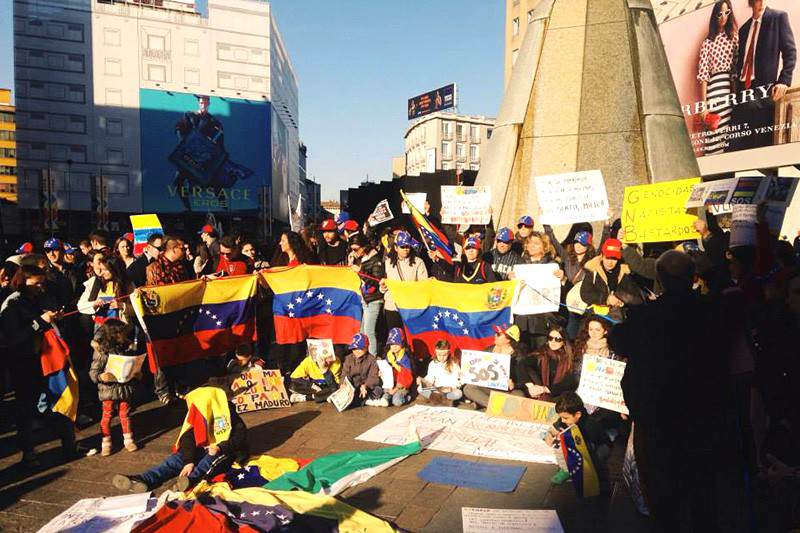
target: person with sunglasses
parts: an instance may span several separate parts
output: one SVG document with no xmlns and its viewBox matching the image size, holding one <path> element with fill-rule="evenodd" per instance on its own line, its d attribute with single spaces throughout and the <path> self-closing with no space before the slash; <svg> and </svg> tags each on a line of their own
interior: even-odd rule
<svg viewBox="0 0 800 533">
<path fill-rule="evenodd" d="M 534 221 L 532 217 L 528 215 L 523 215 L 519 220 L 517 226 L 518 230 L 515 235 L 515 238 L 512 244 L 512 249 L 521 256 L 525 250 L 525 243 L 527 238 L 533 231 L 534 225 Z"/>
<path fill-rule="evenodd" d="M 547 340 L 546 344 L 525 358 L 523 366 L 527 380 L 524 384 L 528 394 L 532 398 L 548 401 L 552 401 L 563 393 L 569 391 L 575 391 L 578 385 L 574 355 L 563 327 L 556 325 L 551 325 L 547 334 Z"/>
<path fill-rule="evenodd" d="M 249 258 L 241 254 L 241 249 L 232 235 L 225 235 L 220 241 L 220 248 L 219 257 L 216 265 L 215 272 L 218 275 L 227 275 L 232 276 L 248 274 L 253 272 L 254 265 Z"/>
<path fill-rule="evenodd" d="M 164 236 L 160 233 L 153 233 L 147 239 L 147 243 L 142 254 L 137 257 L 126 269 L 126 275 L 128 280 L 136 287 L 143 287 L 147 282 L 147 277 L 146 270 L 148 265 L 156 260 L 163 250 L 163 244 Z"/>
<path fill-rule="evenodd" d="M 428 279 L 429 275 L 426 266 L 417 253 L 420 243 L 413 239 L 407 231 L 401 230 L 394 235 L 394 243 L 384 261 L 385 276 L 380 283 L 380 290 L 384 295 L 384 311 L 388 329 L 404 327 L 396 305 L 386 284 L 386 280 L 417 281 Z"/>
<path fill-rule="evenodd" d="M 152 262 L 146 269 L 147 285 L 149 286 L 166 285 L 186 281 L 193 278 L 186 266 L 184 244 L 181 239 L 173 236 L 166 236 L 164 239 L 163 250 L 156 261 Z"/>
</svg>

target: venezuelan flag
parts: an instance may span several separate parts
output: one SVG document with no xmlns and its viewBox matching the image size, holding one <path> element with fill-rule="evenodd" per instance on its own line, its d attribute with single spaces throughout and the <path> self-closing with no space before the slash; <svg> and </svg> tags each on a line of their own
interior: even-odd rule
<svg viewBox="0 0 800 533">
<path fill-rule="evenodd" d="M 433 354 L 436 341 L 446 338 L 455 348 L 480 350 L 492 345 L 494 334 L 492 326 L 511 322 L 511 305 L 517 281 L 510 281 L 482 284 L 467 284 L 443 282 L 435 279 L 421 281 L 409 281 L 387 280 L 387 285 L 402 317 L 413 352 L 418 356 Z"/>
<path fill-rule="evenodd" d="M 400 190 L 402 200 L 408 208 L 411 216 L 412 221 L 427 245 L 432 246 L 436 250 L 438 250 L 446 262 L 452 264 L 454 255 L 448 238 L 420 212 L 413 205 L 402 190 Z"/>
<path fill-rule="evenodd" d="M 137 289 L 130 297 L 135 312 L 143 328 L 147 334 L 151 368 L 165 367 L 222 354 L 234 350 L 238 344 L 254 342 L 257 338 L 255 321 L 256 311 L 256 294 L 258 279 L 256 275 L 226 277 L 213 280 L 197 280 L 163 286 Z"/>
<path fill-rule="evenodd" d="M 599 479 L 584 438 L 578 426 L 574 425 L 559 435 L 561 450 L 564 455 L 570 477 L 578 497 L 588 497 L 600 495 Z"/>
<path fill-rule="evenodd" d="M 76 421 L 79 395 L 78 380 L 70 359 L 68 346 L 60 335 L 58 329 L 54 326 L 44 332 L 40 356 L 42 369 L 45 380 L 45 400 L 48 407 L 53 411 L 70 418 L 73 422 Z"/>
<path fill-rule="evenodd" d="M 359 331 L 362 314 L 360 291 L 360 281 L 357 274 L 347 267 L 301 265 L 296 267 L 268 269 L 260 273 L 274 293 L 273 308 L 274 323 L 277 343 L 284 344 L 302 342 L 309 338 L 331 338 L 333 343 L 349 343 L 355 333 Z"/>
<path fill-rule="evenodd" d="M 142 215 L 131 215 L 130 218 L 134 236 L 134 255 L 138 256 L 142 254 L 147 244 L 147 239 L 153 234 L 158 233 L 163 234 L 162 226 L 156 214 L 144 214 Z"/>
</svg>

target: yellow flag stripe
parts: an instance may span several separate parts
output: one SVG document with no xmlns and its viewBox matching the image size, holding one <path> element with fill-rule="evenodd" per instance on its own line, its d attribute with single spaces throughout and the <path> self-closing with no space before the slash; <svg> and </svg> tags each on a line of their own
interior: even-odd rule
<svg viewBox="0 0 800 533">
<path fill-rule="evenodd" d="M 360 280 L 358 275 L 348 267 L 341 267 L 310 265 L 302 265 L 281 269 L 272 269 L 260 272 L 263 277 L 275 294 L 280 294 L 311 289 L 331 287 L 359 292 L 360 286 Z"/>
<path fill-rule="evenodd" d="M 424 281 L 409 281 L 387 280 L 387 286 L 398 307 L 406 309 L 424 309 L 432 305 L 452 308 L 462 312 L 479 312 L 506 307 L 511 305 L 517 281 L 509 281 L 481 284 L 469 284 L 445 282 L 430 278 Z"/>
<path fill-rule="evenodd" d="M 206 304 L 224 303 L 248 299 L 255 296 L 258 277 L 253 273 L 252 275 L 222 278 L 208 281 L 204 280 L 197 280 L 158 287 L 138 289 L 136 294 L 140 297 L 131 298 L 138 313 L 142 312 L 142 298 L 145 294 L 157 296 L 158 301 L 157 314 L 164 314 L 178 311 L 187 307 Z"/>
<path fill-rule="evenodd" d="M 156 214 L 144 214 L 140 215 L 131 215 L 130 218 L 133 230 L 150 228 L 161 227 L 161 224 Z"/>
</svg>

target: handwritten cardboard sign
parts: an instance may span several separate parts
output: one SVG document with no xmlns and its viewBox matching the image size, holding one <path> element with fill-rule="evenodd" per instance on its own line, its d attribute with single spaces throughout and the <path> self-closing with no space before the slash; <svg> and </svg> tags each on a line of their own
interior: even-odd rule
<svg viewBox="0 0 800 533">
<path fill-rule="evenodd" d="M 130 356 L 115 354 L 109 354 L 105 368 L 105 372 L 113 374 L 117 382 L 121 383 L 125 383 L 129 381 L 141 371 L 146 354 L 135 356 Z"/>
<path fill-rule="evenodd" d="M 625 362 L 597 356 L 584 355 L 580 381 L 577 393 L 586 404 L 592 405 L 625 414 L 630 413 L 625 403 L 620 383 L 626 367 Z"/>
<path fill-rule="evenodd" d="M 733 204 L 732 217 L 731 221 L 729 247 L 733 248 L 738 246 L 755 245 L 757 240 L 757 231 L 756 227 L 757 217 L 757 205 L 747 204 Z"/>
<path fill-rule="evenodd" d="M 517 396 L 496 391 L 491 391 L 488 405 L 485 412 L 489 416 L 521 421 L 552 424 L 558 417 L 555 408 L 555 403 Z"/>
<path fill-rule="evenodd" d="M 501 390 L 508 390 L 508 381 L 510 374 L 511 355 L 471 350 L 462 350 L 461 357 L 461 365 L 462 383 L 471 384 Z"/>
<path fill-rule="evenodd" d="M 685 205 L 691 195 L 694 184 L 699 183 L 700 177 L 680 180 L 643 185 L 629 186 L 625 188 L 623 203 L 622 223 L 626 243 L 641 243 L 692 240 L 700 237 L 693 226 L 696 215 L 686 213 Z"/>
<path fill-rule="evenodd" d="M 490 219 L 491 189 L 487 186 L 441 186 L 442 214 L 442 222 L 447 224 L 466 225 L 476 224 L 481 225 L 487 225 Z"/>
<path fill-rule="evenodd" d="M 331 339 L 307 339 L 307 355 L 316 363 L 319 368 L 327 368 L 330 362 L 334 360 L 336 356 L 334 351 L 333 344 Z"/>
<path fill-rule="evenodd" d="M 502 509 L 462 507 L 462 515 L 463 533 L 563 533 L 563 528 L 555 510 Z"/>
<path fill-rule="evenodd" d="M 570 224 L 578 222 L 586 222 L 606 220 L 609 208 L 607 193 L 601 170 L 591 170 L 550 175 L 534 176 L 537 197 L 542 213 L 539 218 L 543 224 Z"/>
<path fill-rule="evenodd" d="M 408 200 L 415 209 L 421 213 L 425 214 L 425 203 L 427 199 L 427 193 L 422 192 L 420 193 L 405 193 L 405 195 Z M 401 210 L 403 214 L 410 214 L 410 210 L 404 201 L 401 206 Z"/>
<path fill-rule="evenodd" d="M 522 281 L 517 286 L 512 312 L 515 315 L 531 315 L 558 311 L 561 297 L 561 283 L 555 274 L 559 267 L 555 262 L 548 264 L 516 264 L 513 269 L 517 280 Z"/>
<path fill-rule="evenodd" d="M 284 386 L 284 382 L 279 370 L 264 369 L 253 367 L 240 375 L 231 385 L 231 389 L 234 393 L 233 402 L 238 413 L 267 409 L 287 407 L 292 406 Z"/>
</svg>

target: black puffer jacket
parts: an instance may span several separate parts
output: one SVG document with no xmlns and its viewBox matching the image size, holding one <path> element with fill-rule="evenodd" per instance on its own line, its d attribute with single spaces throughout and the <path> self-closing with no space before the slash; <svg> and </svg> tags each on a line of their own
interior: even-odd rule
<svg viewBox="0 0 800 533">
<path fill-rule="evenodd" d="M 382 279 L 385 278 L 384 260 L 380 253 L 375 253 L 368 258 L 362 260 L 360 264 L 361 268 L 360 272 L 369 276 L 371 278 L 361 276 L 361 291 L 364 301 L 368 303 L 384 299 L 384 295 L 379 291 L 379 282 L 369 278 Z"/>
<path fill-rule="evenodd" d="M 133 379 L 125 383 L 110 382 L 106 382 L 100 379 L 100 375 L 105 371 L 106 365 L 109 357 L 109 353 L 102 350 L 95 350 L 89 373 L 90 379 L 97 384 L 99 400 L 128 401 L 132 399 L 138 383 L 138 379 Z M 119 355 L 130 356 L 136 355 L 133 349 L 133 345 L 123 350 L 116 351 Z"/>
</svg>

